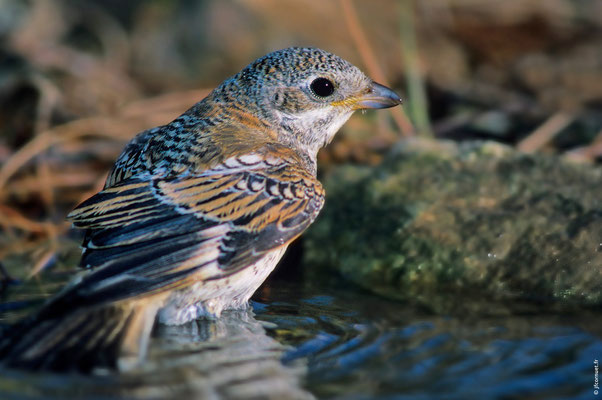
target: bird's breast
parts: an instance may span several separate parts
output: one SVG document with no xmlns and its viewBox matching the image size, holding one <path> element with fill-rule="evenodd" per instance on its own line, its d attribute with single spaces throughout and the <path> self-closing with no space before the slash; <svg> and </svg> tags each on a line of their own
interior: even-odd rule
<svg viewBox="0 0 602 400">
<path fill-rule="evenodd" d="M 200 281 L 188 287 L 172 292 L 163 307 L 159 310 L 158 317 L 159 322 L 169 325 L 180 325 L 200 317 L 207 316 L 212 317 L 220 315 L 223 310 L 245 308 L 250 297 L 265 280 L 275 267 L 287 248 L 286 244 L 270 252 L 254 263 L 233 274 L 220 278 Z"/>
</svg>

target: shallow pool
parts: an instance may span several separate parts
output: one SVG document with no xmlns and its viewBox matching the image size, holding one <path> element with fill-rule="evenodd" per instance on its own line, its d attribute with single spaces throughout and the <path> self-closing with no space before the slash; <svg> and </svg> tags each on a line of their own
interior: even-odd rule
<svg viewBox="0 0 602 400">
<path fill-rule="evenodd" d="M 360 290 L 336 277 L 328 283 L 309 283 L 302 280 L 272 279 L 254 296 L 250 310 L 227 313 L 217 321 L 199 320 L 180 327 L 158 327 L 154 332 L 148 362 L 140 369 L 120 375 L 107 374 L 89 377 L 4 370 L 0 376 L 0 398 L 62 399 L 79 398 L 246 398 L 301 399 L 308 398 L 345 399 L 596 399 L 594 363 L 602 357 L 602 313 L 590 310 L 556 313 L 534 307 L 500 307 L 501 311 L 483 307 L 464 307 L 449 315 L 437 315 L 417 306 L 388 300 Z M 28 304 L 59 287 L 60 278 L 10 287 L 3 302 L 0 316 L 4 322 L 13 320 L 28 310 Z M 466 298 L 463 304 L 478 303 L 480 299 Z"/>
</svg>

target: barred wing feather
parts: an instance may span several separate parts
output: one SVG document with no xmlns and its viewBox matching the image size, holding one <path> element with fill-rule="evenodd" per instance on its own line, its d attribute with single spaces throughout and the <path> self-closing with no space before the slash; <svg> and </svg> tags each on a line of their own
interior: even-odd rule
<svg viewBox="0 0 602 400">
<path fill-rule="evenodd" d="M 82 265 L 97 270 L 85 279 L 88 285 L 104 287 L 108 279 L 119 275 L 132 277 L 131 290 L 116 292 L 129 296 L 186 286 L 193 281 L 219 278 L 236 272 L 260 258 L 268 252 L 288 243 L 302 233 L 315 218 L 323 203 L 324 194 L 319 182 L 304 170 L 282 161 L 268 165 L 264 163 L 238 168 L 235 161 L 226 160 L 223 165 L 197 176 L 169 179 L 143 180 L 130 178 L 97 194 L 77 207 L 69 216 L 75 227 L 88 229 L 84 243 Z M 238 158 L 239 162 L 254 158 Z"/>
</svg>

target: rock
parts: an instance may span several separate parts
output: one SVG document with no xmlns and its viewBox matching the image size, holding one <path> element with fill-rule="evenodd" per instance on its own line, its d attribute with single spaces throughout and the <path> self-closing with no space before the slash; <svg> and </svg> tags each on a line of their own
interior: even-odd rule
<svg viewBox="0 0 602 400">
<path fill-rule="evenodd" d="M 345 166 L 335 169 L 325 180 L 327 199 L 326 206 L 316 222 L 305 236 L 305 255 L 308 266 L 333 268 L 346 278 L 367 289 L 392 298 L 415 301 L 438 311 L 450 310 L 469 298 L 499 304 L 501 300 L 517 300 L 523 304 L 543 304 L 554 307 L 601 306 L 602 300 L 602 168 L 573 164 L 552 156 L 523 154 L 503 145 L 490 142 L 434 142 L 415 139 L 400 143 L 378 168 Z"/>
</svg>

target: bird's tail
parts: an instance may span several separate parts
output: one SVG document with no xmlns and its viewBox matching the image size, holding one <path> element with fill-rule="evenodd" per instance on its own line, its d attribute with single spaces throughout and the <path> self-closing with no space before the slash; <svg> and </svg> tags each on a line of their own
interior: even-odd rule
<svg viewBox="0 0 602 400">
<path fill-rule="evenodd" d="M 43 309 L 38 313 L 19 322 L 2 333 L 0 340 L 0 364 L 10 367 L 40 370 L 92 372 L 98 369 L 126 369 L 138 363 L 144 356 L 158 307 L 143 300 L 107 303 L 92 308 L 84 307 L 74 311 L 50 315 Z"/>
</svg>

